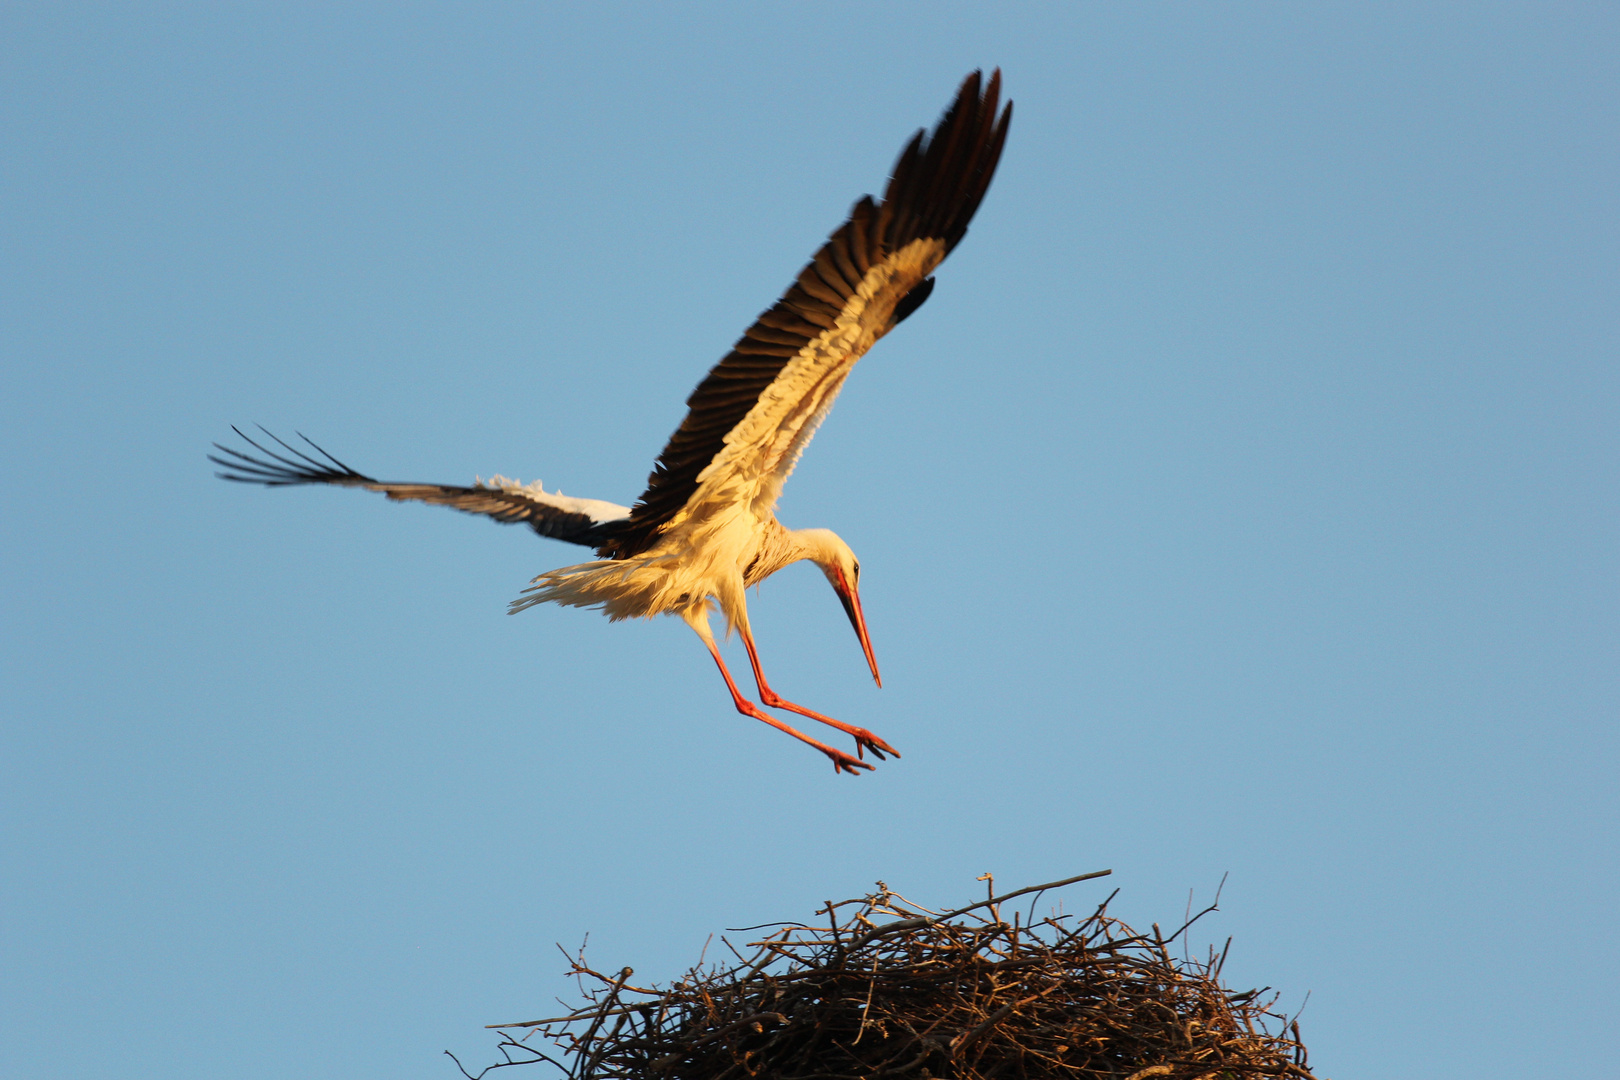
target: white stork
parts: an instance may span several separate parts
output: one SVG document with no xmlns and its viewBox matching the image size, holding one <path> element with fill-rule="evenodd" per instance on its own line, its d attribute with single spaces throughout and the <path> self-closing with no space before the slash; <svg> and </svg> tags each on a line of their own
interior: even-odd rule
<svg viewBox="0 0 1620 1080">
<path fill-rule="evenodd" d="M 783 699 L 766 682 L 748 619 L 744 590 L 790 564 L 808 559 L 820 568 L 845 607 L 877 685 L 882 684 L 861 610 L 859 562 L 843 539 L 827 529 L 787 530 L 772 513 L 783 486 L 859 357 L 929 298 L 933 271 L 962 238 L 993 176 L 1010 121 L 1011 102 L 998 112 L 999 69 L 982 85 L 979 71 L 968 76 L 930 137 L 920 129 L 903 149 L 880 203 L 864 196 L 776 304 L 761 315 L 687 399 L 688 413 L 661 454 L 638 503 L 630 508 L 598 500 L 568 497 L 498 476 L 468 486 L 381 482 L 349 468 L 306 439 L 317 459 L 271 436 L 283 454 L 241 435 L 262 457 L 216 444 L 223 479 L 267 485 L 330 484 L 384 492 L 390 499 L 424 501 L 531 527 L 540 535 L 595 548 L 600 559 L 543 573 L 509 606 L 513 613 L 543 602 L 602 609 L 611 620 L 677 613 L 696 631 L 721 671 L 737 710 L 782 730 L 825 753 L 839 772 L 871 768 L 863 753 L 900 755 L 876 735 Z M 854 736 L 859 759 L 820 742 L 767 714 L 741 693 L 721 657 L 708 621 L 715 606 L 746 646 L 762 705 L 800 714 Z"/>
</svg>

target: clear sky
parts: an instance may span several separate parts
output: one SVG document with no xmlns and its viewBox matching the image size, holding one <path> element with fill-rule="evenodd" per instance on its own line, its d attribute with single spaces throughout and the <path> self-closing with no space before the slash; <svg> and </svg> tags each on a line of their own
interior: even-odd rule
<svg viewBox="0 0 1620 1080">
<path fill-rule="evenodd" d="M 650 979 L 677 975 L 716 929 L 795 917 L 882 880 L 924 904 L 976 900 L 986 870 L 1009 887 L 1110 867 L 1115 877 L 1070 890 L 1080 908 L 1117 886 L 1122 917 L 1169 924 L 1231 875 L 1194 945 L 1233 937 L 1230 980 L 1279 988 L 1328 1077 L 1572 1076 L 1611 1056 L 1617 997 L 1620 392 L 1620 18 L 1611 4 L 817 5 L 7 6 L 0 16 L 0 419 L 4 433 L 0 1072 L 13 1077 L 449 1077 L 444 1051 L 493 1061 L 486 1023 L 546 1015 L 569 989 L 555 942 Z M 583 554 L 520 529 L 351 491 L 250 489 L 216 481 L 203 454 L 235 424 L 304 432 L 356 467 L 387 479 L 462 482 L 497 472 L 628 504 L 697 382 L 974 67 L 998 65 L 1018 106 L 998 178 L 927 306 L 862 361 L 778 507 L 787 525 L 833 527 L 855 548 L 884 689 L 874 688 L 838 602 L 809 565 L 778 574 L 750 602 L 766 665 L 782 693 L 882 734 L 906 755 L 857 780 L 733 709 L 697 639 L 676 620 L 623 624 L 561 608 L 504 614 L 529 577 Z"/>
</svg>

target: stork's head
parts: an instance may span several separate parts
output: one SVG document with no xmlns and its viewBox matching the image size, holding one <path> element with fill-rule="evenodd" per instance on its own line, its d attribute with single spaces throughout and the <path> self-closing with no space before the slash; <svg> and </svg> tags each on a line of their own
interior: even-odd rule
<svg viewBox="0 0 1620 1080">
<path fill-rule="evenodd" d="M 821 568 L 841 602 L 854 628 L 876 684 L 881 687 L 881 679 L 865 623 L 859 593 L 860 565 L 852 550 L 837 534 L 825 529 L 809 529 L 796 532 L 808 549 L 808 558 Z"/>
</svg>

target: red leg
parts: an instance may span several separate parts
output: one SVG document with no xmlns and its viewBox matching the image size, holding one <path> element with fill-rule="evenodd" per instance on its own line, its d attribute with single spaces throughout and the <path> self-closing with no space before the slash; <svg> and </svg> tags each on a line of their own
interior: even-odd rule
<svg viewBox="0 0 1620 1080">
<path fill-rule="evenodd" d="M 769 707 L 786 709 L 838 729 L 854 737 L 857 743 L 858 752 L 864 759 L 864 752 L 869 748 L 879 760 L 884 760 L 887 753 L 897 758 L 902 756 L 888 744 L 866 729 L 847 724 L 784 699 L 768 686 L 751 634 L 746 627 L 740 627 L 739 631 L 748 653 L 762 703 Z"/>
<path fill-rule="evenodd" d="M 733 698 L 734 704 L 740 713 L 762 721 L 804 742 L 826 754 L 833 762 L 836 772 L 847 772 L 857 776 L 859 769 L 871 770 L 873 766 L 807 736 L 788 725 L 766 714 L 741 695 L 718 650 L 712 642 L 706 642 Z"/>
</svg>

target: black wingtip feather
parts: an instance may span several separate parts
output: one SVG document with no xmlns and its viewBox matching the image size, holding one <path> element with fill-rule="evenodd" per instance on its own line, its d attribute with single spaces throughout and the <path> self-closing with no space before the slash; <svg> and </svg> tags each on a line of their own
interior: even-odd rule
<svg viewBox="0 0 1620 1080">
<path fill-rule="evenodd" d="M 377 481 L 352 469 L 301 434 L 301 438 L 331 463 L 326 464 L 303 453 L 260 425 L 259 430 L 268 438 L 291 454 L 291 458 L 271 450 L 232 424 L 232 430 L 246 443 L 262 454 L 263 459 L 215 442 L 215 448 L 235 460 L 227 460 L 208 454 L 208 460 L 232 472 L 214 474 L 220 478 L 243 483 L 257 483 L 266 486 L 281 486 L 320 483 L 361 485 Z"/>
</svg>

